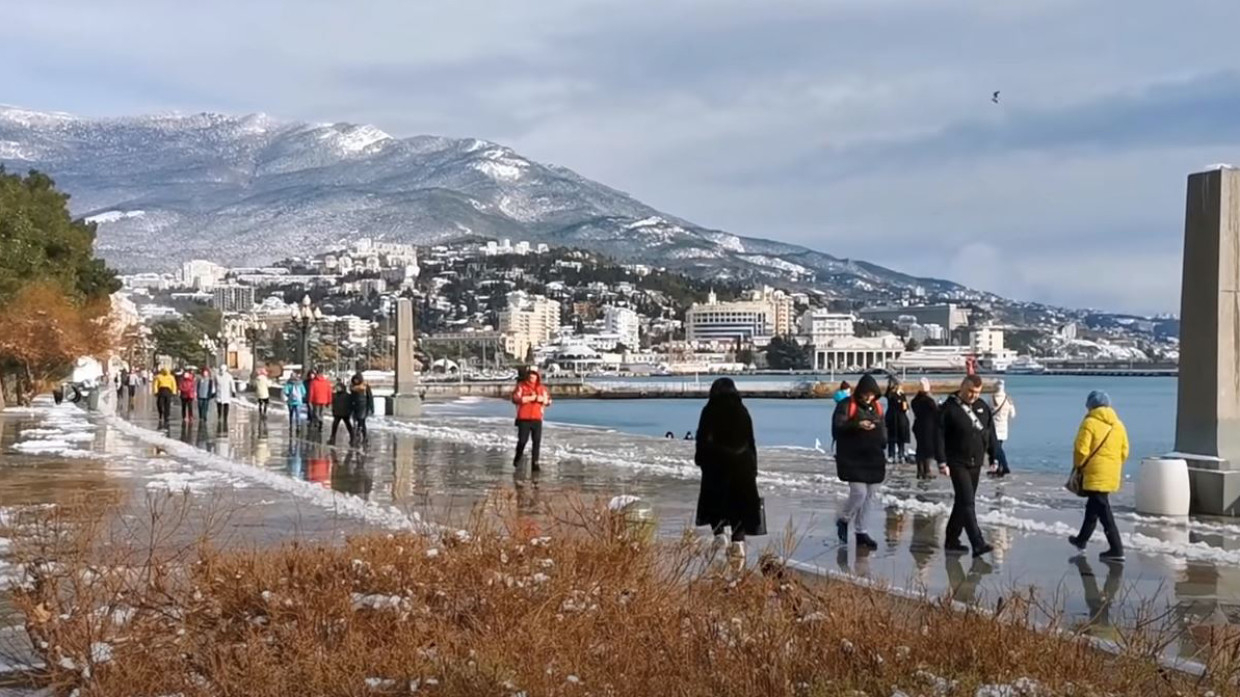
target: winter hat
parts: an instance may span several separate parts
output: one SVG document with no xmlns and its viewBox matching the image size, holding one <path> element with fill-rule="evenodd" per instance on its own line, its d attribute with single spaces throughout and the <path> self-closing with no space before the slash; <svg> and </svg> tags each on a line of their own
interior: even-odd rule
<svg viewBox="0 0 1240 697">
<path fill-rule="evenodd" d="M 920 391 L 926 393 L 931 393 L 931 384 L 928 378 L 922 377 L 919 382 Z"/>
<path fill-rule="evenodd" d="M 996 393 L 1005 393 L 1005 381 L 1000 380 L 996 382 Z"/>
<path fill-rule="evenodd" d="M 1109 395 L 1102 391 L 1095 390 L 1090 393 L 1087 398 L 1087 408 L 1091 410 L 1102 407 L 1111 407 L 1111 401 Z"/>
</svg>

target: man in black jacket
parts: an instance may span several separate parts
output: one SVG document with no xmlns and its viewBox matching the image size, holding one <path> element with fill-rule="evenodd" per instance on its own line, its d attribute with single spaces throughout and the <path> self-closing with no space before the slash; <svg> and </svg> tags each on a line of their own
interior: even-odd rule
<svg viewBox="0 0 1240 697">
<path fill-rule="evenodd" d="M 994 549 L 984 539 L 977 521 L 975 506 L 975 496 L 982 468 L 995 460 L 996 444 L 992 413 L 989 406 L 980 398 L 983 382 L 978 375 L 969 375 L 963 380 L 959 391 L 949 396 L 940 409 L 940 424 L 937 457 L 942 474 L 950 476 L 954 492 L 954 504 L 947 524 L 945 550 L 950 553 L 962 553 L 969 550 L 959 541 L 962 530 L 967 534 L 974 557 L 985 555 Z"/>
</svg>

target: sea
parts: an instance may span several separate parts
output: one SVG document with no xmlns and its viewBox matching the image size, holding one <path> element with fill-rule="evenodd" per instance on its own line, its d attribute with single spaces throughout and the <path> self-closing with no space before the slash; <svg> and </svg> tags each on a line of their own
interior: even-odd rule
<svg viewBox="0 0 1240 697">
<path fill-rule="evenodd" d="M 1129 431 L 1133 458 L 1164 454 L 1173 451 L 1176 404 L 1176 380 L 1162 377 L 1094 377 L 1025 375 L 1004 377 L 1008 395 L 1017 410 L 1004 448 L 1012 468 L 1019 472 L 1048 474 L 1066 472 L 1071 463 L 1073 439 L 1086 410 L 1086 396 L 1095 389 L 1106 392 Z M 703 401 L 686 399 L 645 399 L 637 400 L 561 400 L 547 412 L 548 422 L 568 428 L 562 435 L 571 438 L 571 428 L 601 429 L 635 437 L 635 442 L 664 437 L 670 431 L 678 439 L 695 430 Z M 781 450 L 785 453 L 830 448 L 830 420 L 834 403 L 830 400 L 754 399 L 745 400 L 753 419 L 758 446 L 779 460 Z M 506 430 L 511 429 L 512 405 L 502 400 L 480 399 L 435 406 L 432 411 L 445 416 L 472 417 Z M 746 382 L 771 383 L 770 377 L 752 378 L 734 378 L 743 394 Z M 709 384 L 710 377 L 689 378 L 683 382 Z M 667 384 L 674 380 L 660 377 L 659 382 Z"/>
</svg>

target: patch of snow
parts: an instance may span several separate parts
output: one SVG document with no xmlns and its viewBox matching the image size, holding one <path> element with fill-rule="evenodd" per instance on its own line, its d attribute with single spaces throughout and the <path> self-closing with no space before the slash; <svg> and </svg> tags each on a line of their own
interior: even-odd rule
<svg viewBox="0 0 1240 697">
<path fill-rule="evenodd" d="M 519 179 L 528 167 L 528 163 L 514 159 L 504 160 L 486 160 L 470 163 L 472 168 L 498 181 L 515 181 Z"/>
<path fill-rule="evenodd" d="M 110 644 L 103 642 L 96 642 L 91 644 L 91 661 L 95 664 L 100 664 L 110 662 L 113 657 L 113 649 Z"/>
<path fill-rule="evenodd" d="M 373 677 L 365 678 L 365 684 L 368 689 L 375 690 L 391 690 L 395 688 L 397 683 L 395 679 L 389 679 Z"/>
<path fill-rule="evenodd" d="M 397 610 L 408 609 L 410 602 L 407 598 L 395 595 L 372 594 L 352 593 L 351 598 L 352 607 L 355 611 L 365 609 L 378 611 L 387 610 Z"/>
<path fill-rule="evenodd" d="M 12 445 L 10 449 L 26 454 L 55 455 L 65 457 L 87 458 L 92 457 L 93 453 L 75 448 L 67 440 L 59 439 L 48 439 L 44 440 L 32 440 L 19 442 Z"/>
<path fill-rule="evenodd" d="M 620 511 L 632 504 L 641 500 L 640 497 L 629 495 L 619 495 L 612 498 L 608 505 L 609 510 L 615 512 Z"/>
<path fill-rule="evenodd" d="M 20 143 L 14 141 L 0 140 L 0 158 L 14 160 L 25 160 L 30 161 L 36 159 L 34 151 L 25 147 Z"/>
<path fill-rule="evenodd" d="M 87 217 L 85 221 L 89 223 L 112 223 L 124 219 L 141 217 L 145 215 L 145 210 L 120 211 L 112 210 Z"/>
<path fill-rule="evenodd" d="M 213 470 L 200 470 L 188 472 L 171 472 L 154 475 L 145 487 L 150 490 L 160 490 L 174 492 L 184 492 L 197 493 L 217 488 L 233 488 L 240 489 L 248 487 L 247 483 Z"/>
<path fill-rule="evenodd" d="M 376 143 L 392 139 L 392 136 L 373 126 L 369 125 L 352 126 L 346 125 L 333 125 L 323 129 L 319 136 L 321 140 L 332 139 L 337 150 L 343 154 L 348 155 L 360 153 Z"/>
<path fill-rule="evenodd" d="M 798 275 L 813 275 L 814 272 L 806 267 L 775 257 L 764 255 L 741 255 L 742 259 L 754 264 Z"/>
<path fill-rule="evenodd" d="M 729 251 L 740 253 L 744 253 L 745 249 L 744 244 L 738 236 L 726 233 L 706 233 L 701 236 Z"/>
</svg>

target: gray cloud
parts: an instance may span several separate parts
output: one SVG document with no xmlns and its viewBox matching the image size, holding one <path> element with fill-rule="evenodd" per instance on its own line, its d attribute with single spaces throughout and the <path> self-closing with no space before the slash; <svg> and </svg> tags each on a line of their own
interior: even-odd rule
<svg viewBox="0 0 1240 697">
<path fill-rule="evenodd" d="M 682 217 L 735 232 L 793 241 L 917 273 L 952 274 L 1001 292 L 1066 303 L 1174 311 L 1184 173 L 1206 163 L 1239 158 L 1240 55 L 1233 49 L 1240 4 L 1211 0 L 1183 4 L 1135 0 L 1122 8 L 1101 1 L 873 0 L 589 0 L 430 3 L 246 2 L 230 0 L 198 6 L 152 0 L 68 1 L 29 4 L 0 23 L 0 56 L 7 68 L 0 101 L 91 114 L 119 114 L 164 109 L 266 111 L 282 117 L 373 123 L 394 134 L 438 133 L 500 140 L 535 158 L 568 166 Z M 987 101 L 993 89 L 1004 90 L 1001 106 Z"/>
</svg>

